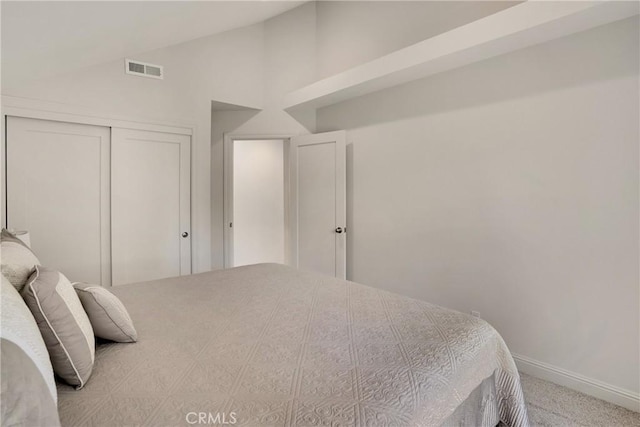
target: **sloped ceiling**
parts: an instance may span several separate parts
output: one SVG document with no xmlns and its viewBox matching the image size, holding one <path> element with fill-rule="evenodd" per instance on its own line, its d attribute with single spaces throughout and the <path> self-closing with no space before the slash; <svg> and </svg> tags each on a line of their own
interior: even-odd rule
<svg viewBox="0 0 640 427">
<path fill-rule="evenodd" d="M 68 1 L 64 2 L 50 1 L 33 2 L 25 1 L 2 1 L 0 5 L 1 21 L 1 67 L 3 83 L 15 83 L 62 73 L 75 69 L 131 56 L 144 52 L 177 44 L 198 38 L 261 22 L 298 6 L 305 1 Z"/>
</svg>

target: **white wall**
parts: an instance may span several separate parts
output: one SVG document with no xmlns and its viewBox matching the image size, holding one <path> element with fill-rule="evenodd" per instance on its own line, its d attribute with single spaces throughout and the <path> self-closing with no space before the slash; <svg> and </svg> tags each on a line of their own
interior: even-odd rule
<svg viewBox="0 0 640 427">
<path fill-rule="evenodd" d="M 235 140 L 233 144 L 233 253 L 234 266 L 268 262 L 285 263 L 285 257 L 284 143 L 280 140 Z"/>
<path fill-rule="evenodd" d="M 639 189 L 638 22 L 636 17 L 319 110 L 318 131 L 348 129 L 348 278 L 464 311 L 477 310 L 500 331 L 513 352 L 637 393 L 639 389 L 640 331 L 639 253 L 638 248 Z"/>
</svg>

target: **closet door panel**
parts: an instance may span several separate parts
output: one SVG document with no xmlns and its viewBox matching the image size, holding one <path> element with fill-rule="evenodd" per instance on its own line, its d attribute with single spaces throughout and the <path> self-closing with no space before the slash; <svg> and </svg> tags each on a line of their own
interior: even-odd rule
<svg viewBox="0 0 640 427">
<path fill-rule="evenodd" d="M 190 274 L 190 249 L 189 192 L 190 136 L 113 128 L 112 133 L 112 202 L 112 280 L 115 285 Z"/>
<path fill-rule="evenodd" d="M 72 281 L 81 281 L 110 286 L 109 188 L 110 129 L 105 127 L 14 117 L 7 117 L 7 228 L 30 231 L 32 248 L 42 264 L 60 270 Z"/>
</svg>

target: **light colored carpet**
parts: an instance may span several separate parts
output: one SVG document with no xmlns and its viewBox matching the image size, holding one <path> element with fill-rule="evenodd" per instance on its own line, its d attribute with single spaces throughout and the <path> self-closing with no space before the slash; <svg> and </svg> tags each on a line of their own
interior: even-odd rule
<svg viewBox="0 0 640 427">
<path fill-rule="evenodd" d="M 521 380 L 530 420 L 532 426 L 585 426 L 640 427 L 640 414 L 570 389 L 521 373 Z"/>
</svg>

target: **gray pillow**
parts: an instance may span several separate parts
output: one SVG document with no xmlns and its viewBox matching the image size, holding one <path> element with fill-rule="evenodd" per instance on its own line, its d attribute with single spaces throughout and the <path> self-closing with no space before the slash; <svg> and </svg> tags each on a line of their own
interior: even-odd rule
<svg viewBox="0 0 640 427">
<path fill-rule="evenodd" d="M 0 266 L 2 274 L 6 277 L 17 290 L 21 291 L 26 281 L 32 273 L 36 265 L 39 265 L 39 261 L 35 255 L 25 243 L 7 230 L 3 228 L 0 234 L 0 243 L 2 256 Z"/>
<path fill-rule="evenodd" d="M 21 293 L 27 305 L 33 314 L 48 350 L 55 373 L 65 381 L 79 389 L 85 385 L 91 374 L 93 368 L 95 353 L 95 339 L 91 324 L 73 287 L 69 281 L 62 273 L 45 267 L 37 266 L 35 271 L 28 280 Z"/>
<path fill-rule="evenodd" d="M 18 292 L 6 278 L 2 275 L 0 306 L 0 337 L 15 344 L 21 348 L 26 355 L 31 358 L 47 386 L 52 400 L 57 404 L 57 393 L 53 370 L 48 351 L 42 337 L 41 333 L 31 312 Z"/>
<path fill-rule="evenodd" d="M 117 297 L 106 289 L 100 286 L 81 283 L 74 283 L 74 287 L 87 314 L 91 323 L 95 336 L 117 342 L 137 342 L 137 332 L 129 315 L 125 307 Z"/>
<path fill-rule="evenodd" d="M 37 426 L 58 427 L 60 423 L 56 404 L 50 393 L 48 386 L 32 359 L 16 344 L 3 338 L 0 342 L 0 374 L 2 379 L 1 383 L 0 399 L 2 403 L 0 417 L 3 426 L 28 427 Z"/>
</svg>

